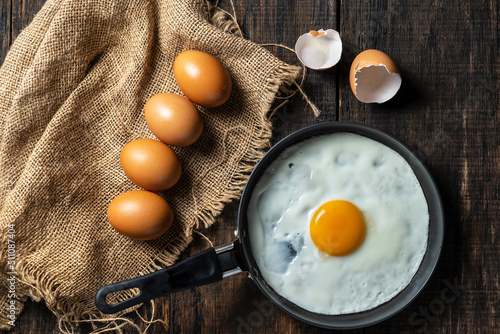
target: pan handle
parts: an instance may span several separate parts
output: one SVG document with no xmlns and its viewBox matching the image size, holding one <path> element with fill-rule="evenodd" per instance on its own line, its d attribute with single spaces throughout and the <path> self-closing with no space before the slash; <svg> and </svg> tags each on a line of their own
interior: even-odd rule
<svg viewBox="0 0 500 334">
<path fill-rule="evenodd" d="M 243 260 L 241 246 L 239 239 L 234 242 L 223 246 L 208 249 L 178 263 L 161 270 L 142 276 L 125 281 L 120 282 L 107 285 L 99 289 L 95 297 L 95 304 L 100 311 L 107 314 L 116 313 L 130 307 L 150 300 L 156 298 L 187 289 L 220 281 L 224 278 L 241 272 L 247 270 Z M 137 288 L 141 291 L 137 295 L 112 305 L 106 301 L 107 294 L 127 290 L 133 288 Z"/>
</svg>

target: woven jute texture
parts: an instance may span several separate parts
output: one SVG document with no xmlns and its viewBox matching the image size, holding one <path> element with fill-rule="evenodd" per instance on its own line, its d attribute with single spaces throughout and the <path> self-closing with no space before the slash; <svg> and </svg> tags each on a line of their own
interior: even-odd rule
<svg viewBox="0 0 500 334">
<path fill-rule="evenodd" d="M 271 124 L 266 115 L 281 85 L 293 81 L 299 74 L 300 68 L 286 64 L 256 44 L 232 34 L 235 27 L 205 1 L 187 0 L 48 0 L 32 22 L 17 38 L 0 70 L 0 313 L 0 328 L 8 328 L 14 314 L 18 314 L 27 300 L 44 301 L 62 322 L 102 319 L 110 317 L 99 312 L 93 302 L 96 291 L 102 286 L 152 272 L 174 262 L 192 239 L 193 229 L 211 226 L 226 203 L 239 197 L 250 172 L 269 144 Z M 121 193 L 138 188 L 126 177 L 119 163 L 119 153 L 126 143 L 138 138 L 154 138 L 144 120 L 144 105 L 152 95 L 162 92 L 182 93 L 175 82 L 172 68 L 175 57 L 185 49 L 201 50 L 216 56 L 229 69 L 233 82 L 233 92 L 227 104 L 213 109 L 200 108 L 204 121 L 203 135 L 194 145 L 175 149 L 182 163 L 183 173 L 178 184 L 160 194 L 173 206 L 175 217 L 173 226 L 164 236 L 152 241 L 135 241 L 117 233 L 107 221 L 106 212 L 108 204 Z M 126 295 L 116 295 L 115 300 L 123 300 Z"/>
</svg>

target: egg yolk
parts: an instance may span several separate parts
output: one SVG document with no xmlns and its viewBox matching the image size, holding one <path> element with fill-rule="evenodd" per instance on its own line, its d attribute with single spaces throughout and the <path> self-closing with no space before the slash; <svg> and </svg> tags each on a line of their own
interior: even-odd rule
<svg viewBox="0 0 500 334">
<path fill-rule="evenodd" d="M 354 251 L 361 243 L 365 234 L 365 223 L 359 209 L 353 204 L 347 201 L 341 200 L 334 200 L 325 203 L 318 208 L 311 219 L 310 228 L 311 237 L 315 245 L 324 252 L 332 256 L 339 256 L 346 255 Z"/>
</svg>

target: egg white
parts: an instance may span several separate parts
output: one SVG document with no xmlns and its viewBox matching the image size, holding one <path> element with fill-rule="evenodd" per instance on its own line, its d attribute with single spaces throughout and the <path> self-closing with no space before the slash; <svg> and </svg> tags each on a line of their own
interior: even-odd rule
<svg viewBox="0 0 500 334">
<path fill-rule="evenodd" d="M 371 139 L 353 133 L 335 133 L 308 139 L 285 150 L 267 169 L 254 188 L 248 208 L 249 236 L 253 255 L 266 282 L 279 294 L 305 309 L 321 314 L 342 314 L 359 312 L 373 308 L 391 299 L 407 286 L 418 269 L 427 246 L 429 215 L 425 197 L 417 179 L 408 163 L 395 151 Z M 366 224 L 365 238 L 359 248 L 349 255 L 336 257 L 327 255 L 315 246 L 310 236 L 309 227 L 312 215 L 321 204 L 334 199 L 346 200 L 356 205 L 361 212 Z"/>
</svg>

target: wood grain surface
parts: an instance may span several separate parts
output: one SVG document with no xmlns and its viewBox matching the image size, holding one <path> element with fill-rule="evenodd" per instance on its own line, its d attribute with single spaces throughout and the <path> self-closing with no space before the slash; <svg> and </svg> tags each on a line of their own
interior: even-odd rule
<svg viewBox="0 0 500 334">
<path fill-rule="evenodd" d="M 442 254 L 435 273 L 423 291 L 412 304 L 395 316 L 379 324 L 348 333 L 500 333 L 499 308 L 500 291 L 499 276 L 499 191 L 500 187 L 499 44 L 498 1 L 484 1 L 408 0 L 294 1 L 286 0 L 248 1 L 234 0 L 235 15 L 246 38 L 261 44 L 273 43 L 293 47 L 298 36 L 312 29 L 333 28 L 340 32 L 344 47 L 342 60 L 335 68 L 325 71 L 308 71 L 303 86 L 304 91 L 322 112 L 318 118 L 314 117 L 310 107 L 299 93 L 273 115 L 273 142 L 305 126 L 325 121 L 348 120 L 371 124 L 391 133 L 403 141 L 420 156 L 437 182 L 445 208 L 446 230 Z M 185 291 L 154 301 L 155 313 L 169 325 L 153 323 L 146 333 L 327 333 L 331 332 L 299 322 L 270 304 L 266 298 L 246 274 L 240 274 L 211 285 Z M 402 89 L 394 99 L 384 104 L 364 104 L 356 100 L 350 89 L 348 75 L 351 62 L 358 53 L 371 47 L 388 53 L 399 66 L 403 77 Z M 1 64 L 10 45 L 43 5 L 44 0 L 0 0 Z M 57 318 L 41 303 L 29 302 L 10 333 L 59 333 Z M 217 246 L 235 240 L 237 202 L 227 206 L 215 225 L 202 232 Z M 295 53 L 277 46 L 266 46 L 270 51 L 289 63 L 298 64 Z M 210 246 L 199 236 L 190 248 L 183 253 L 184 258 Z M 92 329 L 87 324 L 74 328 L 76 333 L 87 333 Z M 139 311 L 141 317 L 151 317 L 151 305 Z M 230 1 L 222 0 L 220 6 L 232 12 Z M 131 316 L 144 330 L 148 325 L 140 322 L 137 314 Z"/>
</svg>

